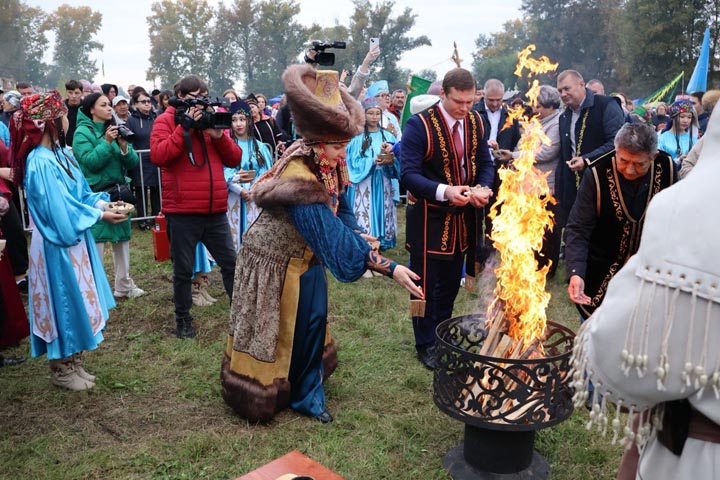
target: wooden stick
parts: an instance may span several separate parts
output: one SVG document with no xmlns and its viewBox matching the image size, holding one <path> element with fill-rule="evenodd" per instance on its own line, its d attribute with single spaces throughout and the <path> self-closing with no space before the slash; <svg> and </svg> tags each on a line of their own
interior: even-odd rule
<svg viewBox="0 0 720 480">
<path fill-rule="evenodd" d="M 410 300 L 410 313 L 412 317 L 425 317 L 426 300 Z"/>
</svg>

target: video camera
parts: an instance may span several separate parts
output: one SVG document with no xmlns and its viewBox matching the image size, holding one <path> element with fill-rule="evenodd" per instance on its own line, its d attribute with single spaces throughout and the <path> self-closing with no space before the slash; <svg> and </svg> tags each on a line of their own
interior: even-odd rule
<svg viewBox="0 0 720 480">
<path fill-rule="evenodd" d="M 325 52 L 325 49 L 333 48 L 338 49 L 346 49 L 346 42 L 338 41 L 332 41 L 334 42 L 313 40 L 311 50 L 317 52 L 314 59 L 310 59 L 306 54 L 305 61 L 309 63 L 316 63 L 322 66 L 332 66 L 335 62 L 335 54 L 333 53 Z"/>
<path fill-rule="evenodd" d="M 218 99 L 212 103 L 208 97 L 200 98 L 191 98 L 183 99 L 176 97 L 169 98 L 169 104 L 176 108 L 175 118 L 177 123 L 197 130 L 214 129 L 232 129 L 232 115 L 229 111 L 224 112 L 208 111 L 207 109 L 211 107 L 222 107 L 227 110 L 230 108 L 230 102 L 228 98 Z M 199 107 L 202 111 L 202 118 L 188 122 L 186 112 L 193 107 Z"/>
</svg>

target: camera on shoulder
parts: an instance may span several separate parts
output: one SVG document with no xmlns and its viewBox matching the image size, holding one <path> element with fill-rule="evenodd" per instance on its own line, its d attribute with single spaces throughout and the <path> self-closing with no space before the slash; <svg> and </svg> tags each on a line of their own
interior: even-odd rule
<svg viewBox="0 0 720 480">
<path fill-rule="evenodd" d="M 176 124 L 179 124 L 186 128 L 199 130 L 212 129 L 232 129 L 232 114 L 228 111 L 224 112 L 219 112 L 212 110 L 212 107 L 221 107 L 229 111 L 230 104 L 228 98 L 218 99 L 213 103 L 209 98 L 189 98 L 183 99 L 176 97 L 171 97 L 168 103 L 176 109 L 175 116 Z M 202 115 L 198 120 L 188 117 L 187 112 L 193 107 L 197 107 L 202 110 Z"/>
</svg>

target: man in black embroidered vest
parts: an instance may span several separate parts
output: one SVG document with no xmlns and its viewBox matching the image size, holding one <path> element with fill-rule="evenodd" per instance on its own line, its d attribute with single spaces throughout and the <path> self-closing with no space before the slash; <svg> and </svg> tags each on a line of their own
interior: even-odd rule
<svg viewBox="0 0 720 480">
<path fill-rule="evenodd" d="M 583 170 L 591 161 L 613 150 L 613 141 L 618 130 L 622 127 L 625 117 L 618 98 L 594 94 L 590 89 L 586 88 L 582 75 L 574 70 L 565 70 L 558 75 L 557 87 L 561 95 L 561 99 L 566 107 L 559 120 L 561 148 L 561 160 L 556 170 L 555 191 L 559 211 L 556 217 L 556 228 L 562 228 L 574 203 Z"/>
<path fill-rule="evenodd" d="M 614 142 L 615 149 L 590 164 L 583 176 L 576 199 L 566 226 L 566 266 L 569 279 L 568 295 L 577 306 L 583 319 L 587 319 L 602 302 L 609 282 L 614 275 L 638 249 L 647 207 L 654 195 L 673 184 L 676 179 L 675 165 L 670 156 L 657 150 L 657 133 L 647 124 L 625 124 L 616 135 Z"/>
<path fill-rule="evenodd" d="M 408 191 L 407 226 L 406 248 L 410 251 L 411 268 L 422 278 L 426 301 L 424 315 L 412 316 L 418 357 L 429 369 L 434 367 L 435 328 L 439 322 L 451 317 L 465 262 L 468 277 L 474 277 L 475 231 L 475 210 L 487 204 L 492 194 L 492 189 L 471 187 L 492 185 L 494 171 L 479 114 L 471 110 L 475 89 L 475 82 L 469 71 L 458 68 L 448 72 L 443 80 L 439 103 L 411 117 L 406 124 L 403 134 L 401 157 L 401 181 Z"/>
</svg>

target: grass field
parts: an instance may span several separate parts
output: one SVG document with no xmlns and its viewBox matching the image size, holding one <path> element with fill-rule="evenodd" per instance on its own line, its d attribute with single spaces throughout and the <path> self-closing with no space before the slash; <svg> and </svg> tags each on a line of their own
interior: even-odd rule
<svg viewBox="0 0 720 480">
<path fill-rule="evenodd" d="M 112 312 L 101 348 L 87 355 L 87 369 L 98 376 L 98 385 L 90 391 L 75 393 L 53 387 L 45 358 L 30 359 L 23 366 L 0 369 L 0 479 L 234 479 L 296 448 L 350 480 L 391 479 L 449 479 L 442 466 L 442 457 L 462 439 L 463 425 L 440 412 L 432 401 L 432 374 L 416 361 L 406 293 L 387 278 L 362 279 L 354 284 L 341 284 L 331 279 L 329 324 L 338 344 L 340 365 L 326 385 L 329 407 L 336 421 L 328 426 L 286 410 L 267 426 L 252 425 L 234 415 L 221 398 L 219 372 L 228 319 L 228 301 L 222 292 L 219 273 L 213 272 L 211 294 L 221 300 L 211 307 L 193 308 L 198 338 L 186 342 L 175 338 L 170 264 L 154 262 L 150 232 L 133 229 L 131 271 L 136 283 L 150 295 L 122 302 Z M 580 411 L 559 426 L 539 432 L 536 448 L 552 465 L 552 480 L 614 479 L 622 450 L 585 429 L 586 411 Z M 576 329 L 578 315 L 568 301 L 560 274 L 549 287 L 553 295 L 548 318 Z M 474 313 L 483 299 L 461 290 L 454 314 Z M 387 255 L 406 263 L 406 252 L 398 247 Z M 7 354 L 30 354 L 26 340 Z M 112 270 L 109 253 L 105 263 Z"/>
</svg>

